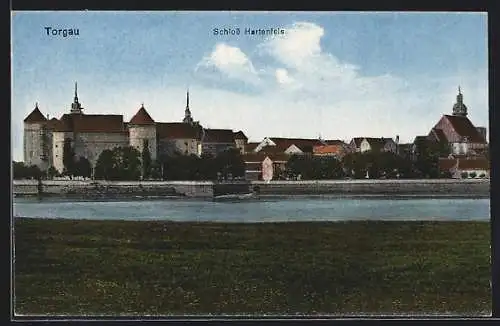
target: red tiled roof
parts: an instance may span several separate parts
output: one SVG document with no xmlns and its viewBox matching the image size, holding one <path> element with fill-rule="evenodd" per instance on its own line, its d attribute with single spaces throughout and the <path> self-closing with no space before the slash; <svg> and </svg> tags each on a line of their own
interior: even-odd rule
<svg viewBox="0 0 500 326">
<path fill-rule="evenodd" d="M 34 123 L 43 122 L 47 121 L 47 120 L 40 111 L 37 105 L 34 110 L 24 119 L 24 123 Z"/>
<path fill-rule="evenodd" d="M 50 123 L 53 130 L 57 132 L 68 132 L 75 131 L 73 132 L 91 133 L 95 132 L 110 133 L 117 133 L 126 132 L 123 121 L 123 115 L 98 115 L 76 114 L 64 114 L 59 121 L 54 120 Z"/>
<path fill-rule="evenodd" d="M 482 135 L 478 131 L 467 117 L 449 115 L 445 115 L 446 118 L 450 123 L 457 134 L 462 137 L 467 137 L 469 142 L 476 143 L 486 143 L 486 141 Z"/>
<path fill-rule="evenodd" d="M 234 133 L 234 139 L 241 139 L 248 140 L 248 139 L 244 133 L 240 130 L 240 131 Z"/>
<path fill-rule="evenodd" d="M 290 138 L 277 138 L 273 137 L 269 139 L 276 144 L 276 148 L 283 152 L 288 149 L 291 145 L 293 145 L 297 146 L 300 150 L 304 151 L 306 147 L 310 146 L 312 150 L 312 148 L 317 145 L 323 145 L 323 143 L 318 139 L 310 139 Z"/>
<path fill-rule="evenodd" d="M 335 155 L 343 155 L 344 153 L 344 148 L 342 145 L 336 144 L 338 145 L 326 145 L 314 146 L 313 149 L 313 154 L 318 155 L 332 154 Z"/>
<path fill-rule="evenodd" d="M 141 107 L 138 111 L 132 118 L 130 121 L 130 124 L 139 125 L 154 125 L 155 123 L 154 121 L 149 114 L 142 105 Z"/>
<path fill-rule="evenodd" d="M 175 122 L 173 123 L 156 123 L 157 131 L 157 137 L 160 139 L 195 139 L 199 140 L 201 137 L 201 127 L 189 124 L 190 123 Z"/>
<path fill-rule="evenodd" d="M 202 141 L 205 143 L 220 143 L 225 144 L 234 143 L 234 135 L 232 130 L 228 129 L 204 129 Z"/>
</svg>

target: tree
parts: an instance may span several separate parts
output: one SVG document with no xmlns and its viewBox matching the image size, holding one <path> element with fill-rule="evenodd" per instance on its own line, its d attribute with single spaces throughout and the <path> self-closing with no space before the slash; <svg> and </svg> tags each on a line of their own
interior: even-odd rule
<svg viewBox="0 0 500 326">
<path fill-rule="evenodd" d="M 76 162 L 74 164 L 74 170 L 73 172 L 75 176 L 81 176 L 87 178 L 91 178 L 92 168 L 90 161 L 87 158 L 80 156 Z"/>
<path fill-rule="evenodd" d="M 52 179 L 57 176 L 59 175 L 59 173 L 56 168 L 52 166 L 51 165 L 47 171 L 47 174 L 48 178 Z"/>
<path fill-rule="evenodd" d="M 115 165 L 119 173 L 118 180 L 139 180 L 141 175 L 141 169 L 140 152 L 136 148 L 129 146 L 125 147 L 119 147 L 114 149 L 113 153 L 113 157 L 115 161 Z"/>
<path fill-rule="evenodd" d="M 142 177 L 145 179 L 149 178 L 151 174 L 152 161 L 151 154 L 149 150 L 149 143 L 147 139 L 146 138 L 143 142 L 143 146 L 141 155 L 142 167 Z"/>
<path fill-rule="evenodd" d="M 64 174 L 72 175 L 74 172 L 75 159 L 75 155 L 74 150 L 72 145 L 72 141 L 69 137 L 64 139 L 63 148 L 63 156 Z"/>
<path fill-rule="evenodd" d="M 117 174 L 115 169 L 114 154 L 112 150 L 108 149 L 102 151 L 97 160 L 94 173 L 94 177 L 97 179 L 104 179 L 111 180 L 116 179 Z"/>
<path fill-rule="evenodd" d="M 231 148 L 218 154 L 215 159 L 215 164 L 217 168 L 217 172 L 220 172 L 224 178 L 228 178 L 230 174 L 233 178 L 236 177 L 243 177 L 245 174 L 245 163 L 243 159 L 239 150 L 234 148 Z"/>
<path fill-rule="evenodd" d="M 355 153 L 350 153 L 345 156 L 342 161 L 342 164 L 345 172 L 348 176 L 359 179 L 361 178 L 365 178 L 368 168 L 368 163 L 367 156 L 363 153 L 357 152 L 353 152 Z"/>
</svg>

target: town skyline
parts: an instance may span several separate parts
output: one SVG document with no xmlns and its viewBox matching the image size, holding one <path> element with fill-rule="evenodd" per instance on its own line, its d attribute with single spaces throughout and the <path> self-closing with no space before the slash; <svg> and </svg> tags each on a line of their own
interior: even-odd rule
<svg viewBox="0 0 500 326">
<path fill-rule="evenodd" d="M 186 104 L 186 90 L 190 91 L 190 108 L 194 118 L 207 128 L 242 130 L 251 141 L 260 141 L 265 137 L 316 138 L 349 140 L 355 137 L 400 137 L 401 142 L 412 142 L 415 136 L 425 133 L 442 114 L 450 114 L 460 85 L 471 120 L 477 125 L 488 126 L 488 79 L 486 14 L 396 14 L 296 14 L 289 17 L 280 14 L 234 13 L 26 13 L 13 14 L 13 93 L 12 116 L 13 160 L 22 161 L 22 120 L 33 110 L 36 102 L 43 114 L 58 118 L 69 111 L 72 100 L 74 83 L 78 80 L 78 94 L 86 114 L 122 114 L 128 122 L 142 103 L 156 122 L 181 122 Z M 215 27 L 233 26 L 271 27 L 285 30 L 285 34 L 271 37 L 226 36 L 212 35 Z M 56 25 L 57 21 L 79 28 L 79 35 L 70 37 L 44 35 L 46 26 Z M 184 36 L 168 32 L 173 23 L 186 29 Z M 378 46 L 368 54 L 362 42 L 367 40 Z M 345 22 L 343 34 L 333 27 Z M 377 22 L 381 25 L 378 30 L 368 31 Z M 100 28 L 108 32 L 99 34 L 91 33 Z M 408 37 L 403 31 L 414 31 Z M 127 29 L 125 23 L 136 26 Z M 418 42 L 409 43 L 407 37 Z"/>
</svg>

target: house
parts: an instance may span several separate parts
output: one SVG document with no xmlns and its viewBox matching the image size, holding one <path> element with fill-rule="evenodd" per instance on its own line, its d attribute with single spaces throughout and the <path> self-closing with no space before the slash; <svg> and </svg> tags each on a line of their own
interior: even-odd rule
<svg viewBox="0 0 500 326">
<path fill-rule="evenodd" d="M 172 123 L 157 123 L 158 155 L 163 158 L 176 154 L 181 155 L 201 155 L 201 147 L 200 149 L 202 130 L 200 125 L 194 125 L 182 122 L 174 122 Z"/>
<path fill-rule="evenodd" d="M 285 153 L 291 155 L 296 154 L 313 153 L 313 147 L 319 145 L 325 145 L 320 139 L 311 139 L 289 138 L 266 137 L 254 150 L 256 152 L 260 152 L 262 149 L 271 147 L 275 148 L 276 152 Z"/>
<path fill-rule="evenodd" d="M 390 152 L 397 153 L 397 145 L 395 141 L 391 138 L 387 138 L 381 137 L 383 138 L 363 137 L 355 137 L 350 141 L 350 146 L 354 152 L 361 152 L 361 153 L 370 151 L 375 152 Z"/>
<path fill-rule="evenodd" d="M 397 152 L 400 157 L 407 159 L 412 159 L 413 148 L 413 144 L 411 143 L 404 143 L 398 145 Z"/>
<path fill-rule="evenodd" d="M 246 146 L 248 142 L 248 138 L 246 136 L 243 132 L 244 131 L 239 130 L 238 132 L 234 132 L 234 133 L 233 137 L 237 148 L 239 149 L 241 154 L 244 154 L 246 150 Z"/>
<path fill-rule="evenodd" d="M 284 172 L 290 155 L 283 153 L 276 153 L 272 154 L 261 152 L 256 153 L 247 153 L 242 156 L 245 163 L 245 178 L 248 180 L 262 180 L 262 170 L 264 162 L 271 162 L 273 167 L 273 178 L 276 178 Z"/>
<path fill-rule="evenodd" d="M 452 178 L 489 178 L 490 174 L 490 162 L 484 158 L 479 157 L 477 158 L 439 158 L 439 168 L 441 173 L 449 172 Z"/>
<path fill-rule="evenodd" d="M 340 160 L 346 155 L 347 151 L 345 146 L 340 144 L 335 144 L 333 145 L 318 145 L 313 147 L 313 155 L 318 156 L 332 156 Z"/>
<path fill-rule="evenodd" d="M 201 142 L 201 154 L 209 154 L 215 156 L 224 151 L 232 148 L 236 148 L 236 142 L 235 142 L 233 130 L 229 129 L 202 129 Z"/>
</svg>

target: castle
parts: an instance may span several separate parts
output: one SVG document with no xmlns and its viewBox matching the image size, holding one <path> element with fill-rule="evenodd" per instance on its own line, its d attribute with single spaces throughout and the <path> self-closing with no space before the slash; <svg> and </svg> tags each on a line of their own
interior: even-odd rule
<svg viewBox="0 0 500 326">
<path fill-rule="evenodd" d="M 76 157 L 85 157 L 94 168 L 98 158 L 102 151 L 116 147 L 132 146 L 141 152 L 147 147 L 153 160 L 161 159 L 174 154 L 188 155 L 192 154 L 200 156 L 203 152 L 214 155 L 229 148 L 238 148 L 243 153 L 248 140 L 242 131 L 234 132 L 229 129 L 207 129 L 202 127 L 198 121 L 194 121 L 189 106 L 189 89 L 186 95 L 186 105 L 184 117 L 182 122 L 155 122 L 145 108 L 143 104 L 129 122 L 125 122 L 122 115 L 105 115 L 85 114 L 78 98 L 76 82 L 73 102 L 69 113 L 62 114 L 61 119 L 45 117 L 36 104 L 34 109 L 24 120 L 24 162 L 28 165 L 37 165 L 42 171 L 52 167 L 60 172 L 64 171 L 63 154 L 65 142 L 70 142 Z"/>
</svg>

